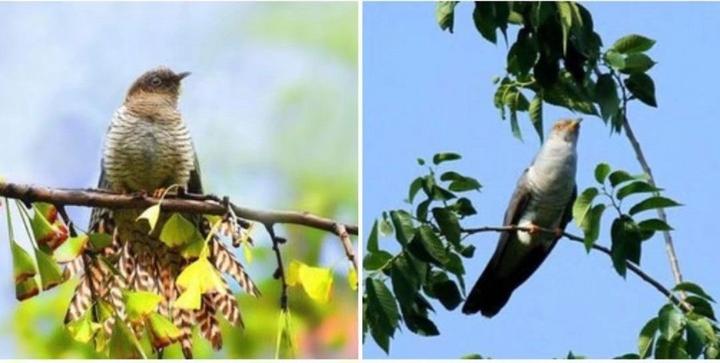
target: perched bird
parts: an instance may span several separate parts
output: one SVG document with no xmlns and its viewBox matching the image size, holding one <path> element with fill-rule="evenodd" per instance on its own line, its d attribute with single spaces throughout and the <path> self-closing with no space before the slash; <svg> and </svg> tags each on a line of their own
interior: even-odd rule
<svg viewBox="0 0 720 363">
<path fill-rule="evenodd" d="M 494 254 L 468 296 L 462 309 L 464 314 L 473 314 L 478 312 L 487 317 L 495 316 L 508 301 L 513 291 L 526 281 L 537 269 L 554 247 L 572 216 L 572 206 L 577 194 L 575 179 L 577 159 L 576 147 L 579 135 L 580 120 L 560 120 L 554 126 L 550 135 L 543 145 L 530 166 L 524 171 L 517 184 L 504 217 L 504 225 L 513 225 L 529 228 L 529 231 L 510 231 L 502 232 Z M 555 234 L 541 232 L 538 227 L 556 230 Z"/>
<path fill-rule="evenodd" d="M 142 210 L 111 210 L 96 208 L 92 211 L 89 229 L 90 233 L 107 233 L 113 236 L 112 245 L 104 249 L 101 256 L 84 253 L 65 267 L 68 275 L 81 275 L 81 280 L 72 299 L 66 315 L 66 323 L 80 319 L 90 308 L 97 309 L 102 301 L 114 309 L 114 314 L 101 322 L 97 311 L 93 311 L 94 319 L 103 326 L 108 335 L 112 330 L 116 319 L 125 319 L 123 291 L 150 291 L 163 297 L 157 311 L 171 320 L 181 331 L 180 341 L 185 357 L 192 357 L 192 326 L 198 325 L 201 333 L 217 350 L 223 345 L 216 312 L 220 312 L 232 325 L 242 324 L 236 299 L 225 282 L 225 290 L 203 295 L 200 308 L 193 310 L 175 308 L 173 304 L 182 291 L 176 285 L 176 279 L 182 269 L 191 261 L 183 257 L 178 248 L 171 248 L 159 240 L 159 232 L 169 216 L 162 212 L 157 226 L 151 231 L 146 221 L 136 221 Z M 190 73 L 175 73 L 169 69 L 162 67 L 146 72 L 132 84 L 123 103 L 114 114 L 105 138 L 99 188 L 121 193 L 155 193 L 175 185 L 191 193 L 203 193 L 198 162 L 192 141 L 178 108 L 181 81 Z M 257 296 L 258 290 L 232 252 L 216 235 L 209 240 L 209 259 L 217 270 L 233 277 L 244 291 Z M 205 217 L 198 215 L 184 215 L 205 238 L 210 231 L 210 226 Z M 175 341 L 161 341 L 154 348 L 159 349 Z M 107 261 L 113 264 L 111 269 Z"/>
</svg>

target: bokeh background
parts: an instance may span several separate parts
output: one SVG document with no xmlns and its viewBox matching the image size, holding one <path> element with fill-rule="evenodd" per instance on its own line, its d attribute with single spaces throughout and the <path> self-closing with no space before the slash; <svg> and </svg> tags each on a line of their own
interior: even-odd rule
<svg viewBox="0 0 720 363">
<path fill-rule="evenodd" d="M 363 225 L 369 228 L 383 210 L 403 208 L 410 181 L 427 170 L 415 162 L 417 157 L 429 158 L 438 151 L 454 151 L 463 154 L 463 160 L 447 164 L 453 169 L 478 179 L 484 186 L 482 193 L 470 196 L 479 214 L 472 219 L 474 226 L 499 225 L 519 175 L 536 153 L 540 143 L 525 113 L 519 118 L 525 142 L 512 138 L 508 121 L 503 122 L 491 101 L 496 88 L 491 79 L 503 74 L 508 49 L 500 35 L 496 46 L 481 38 L 472 21 L 472 4 L 460 3 L 455 10 L 455 34 L 441 31 L 435 20 L 435 3 L 364 3 L 363 46 Z M 591 12 L 596 29 L 608 46 L 623 35 L 638 33 L 658 40 L 648 54 L 659 63 L 648 73 L 655 79 L 658 110 L 633 102 L 628 115 L 664 194 L 685 205 L 667 210 L 684 278 L 700 284 L 717 299 L 720 294 L 716 212 L 720 194 L 720 145 L 718 141 L 717 98 L 720 75 L 709 66 L 718 55 L 720 3 L 657 3 L 587 2 L 582 4 Z M 434 317 L 442 336 L 427 338 L 399 330 L 392 341 L 390 358 L 458 358 L 471 352 L 495 358 L 542 358 L 565 357 L 569 351 L 595 358 L 610 358 L 636 350 L 637 338 L 642 327 L 666 301 L 665 297 L 630 273 L 625 281 L 615 273 L 609 257 L 596 252 L 587 254 L 581 245 L 563 239 L 541 267 L 514 295 L 501 312 L 491 319 L 448 312 L 437 303 Z M 614 167 L 636 173 L 641 171 L 625 136 L 612 135 L 598 117 L 584 117 L 579 144 L 578 186 L 584 188 L 594 184 L 593 169 L 598 162 L 607 161 Z M 674 284 L 660 234 L 645 242 L 641 267 L 666 285 Z M 494 250 L 498 234 L 479 234 L 470 239 L 477 247 L 474 258 L 466 261 L 466 281 L 473 284 Z M 557 118 L 573 116 L 566 111 L 544 105 L 545 133 Z M 364 345 L 364 357 L 377 358 L 387 357 L 368 335 Z M 599 242 L 608 244 L 610 216 L 607 210 Z M 379 241 L 384 247 L 397 244 L 389 239 Z M 572 223 L 568 232 L 582 234 Z M 515 40 L 516 30 L 507 35 Z"/>
<path fill-rule="evenodd" d="M 102 141 L 112 113 L 121 103 L 129 84 L 145 70 L 161 65 L 194 73 L 185 81 L 180 106 L 192 134 L 200 160 L 206 190 L 218 195 L 228 195 L 238 204 L 257 208 L 304 210 L 354 224 L 357 220 L 357 5 L 353 3 L 152 3 L 0 3 L 0 174 L 10 181 L 62 187 L 89 187 L 97 184 Z M 322 307 L 312 302 L 301 289 L 290 290 L 296 356 L 302 357 L 357 357 L 357 296 L 345 280 L 349 265 L 336 238 L 307 228 L 287 227 L 280 232 L 290 240 L 283 248 L 286 264 L 294 257 L 308 264 L 334 267 L 335 281 L 331 303 Z M 67 283 L 21 304 L 14 299 L 11 257 L 6 249 L 0 271 L 0 325 L 0 358 L 97 357 L 90 348 L 72 342 L 60 324 L 75 283 Z M 196 357 L 273 357 L 277 330 L 279 285 L 271 276 L 275 266 L 267 236 L 255 232 L 256 247 L 252 264 L 242 259 L 264 294 L 259 300 L 239 298 L 246 330 L 224 328 L 225 348 L 216 354 L 202 338 L 197 340 Z M 69 208 L 72 219 L 81 226 L 87 224 L 89 209 Z M 0 223 L 0 241 L 8 238 L 5 223 Z M 178 349 L 171 349 L 167 356 L 176 356 Z"/>
</svg>

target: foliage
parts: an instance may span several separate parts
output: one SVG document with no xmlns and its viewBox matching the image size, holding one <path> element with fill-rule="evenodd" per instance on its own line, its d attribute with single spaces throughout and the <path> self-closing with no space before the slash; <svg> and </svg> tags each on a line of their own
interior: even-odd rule
<svg viewBox="0 0 720 363">
<path fill-rule="evenodd" d="M 541 141 L 544 137 L 543 106 L 548 104 L 600 118 L 617 134 L 628 127 L 627 112 L 628 103 L 636 100 L 651 107 L 657 107 L 654 82 L 647 72 L 656 64 L 647 53 L 656 42 L 642 35 L 632 34 L 622 37 L 606 48 L 594 28 L 591 14 L 580 4 L 572 2 L 481 2 L 474 2 L 472 18 L 480 37 L 497 44 L 498 30 L 507 44 L 509 28 L 517 28 L 516 40 L 508 45 L 506 75 L 493 81 L 498 85 L 492 102 L 504 120 L 509 115 L 511 133 L 521 140 L 518 113 L 526 112 Z M 481 188 L 476 180 L 453 171 L 444 172 L 437 181 L 434 168 L 430 166 L 430 172 L 410 182 L 407 202 L 411 205 L 421 189 L 427 197 L 410 210 L 394 210 L 383 213 L 370 230 L 363 265 L 368 272 L 363 297 L 363 334 L 370 334 L 377 344 L 388 354 L 391 339 L 402 324 L 417 335 L 439 335 L 439 329 L 427 315 L 433 308 L 429 301 L 435 299 L 447 310 L 452 310 L 461 303 L 464 292 L 464 267 L 462 258 L 471 258 L 475 247 L 461 243 L 468 235 L 493 229 L 473 229 L 463 226 L 463 218 L 476 213 L 471 200 L 455 194 Z M 632 175 L 602 162 L 595 169 L 596 186 L 586 187 L 578 196 L 572 208 L 573 219 L 584 234 L 583 242 L 588 252 L 595 248 L 608 251 L 616 272 L 624 278 L 629 267 L 640 266 L 643 244 L 657 232 L 671 231 L 672 227 L 664 219 L 643 217 L 643 212 L 679 206 L 678 202 L 664 196 L 649 175 Z M 619 358 L 717 358 L 719 350 L 718 326 L 712 305 L 713 300 L 699 285 L 684 281 L 667 293 L 673 298 L 641 329 L 637 353 L 625 354 Z M 456 11 L 466 5 L 455 1 L 442 1 L 437 4 L 436 19 L 440 29 L 453 32 Z M 609 249 L 597 245 L 603 215 L 610 207 L 617 214 L 610 226 L 611 245 Z M 398 254 L 389 253 L 379 242 L 382 236 L 392 236 L 401 249 Z M 432 158 L 435 165 L 460 158 L 457 153 L 439 153 Z M 566 359 L 585 358 L 570 351 Z M 426 161 L 418 159 L 420 166 Z M 598 201 L 603 196 L 607 202 Z"/>
</svg>

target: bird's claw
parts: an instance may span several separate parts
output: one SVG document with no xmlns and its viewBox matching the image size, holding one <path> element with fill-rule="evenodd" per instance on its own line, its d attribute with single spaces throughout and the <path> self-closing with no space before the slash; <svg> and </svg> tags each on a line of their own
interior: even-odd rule
<svg viewBox="0 0 720 363">
<path fill-rule="evenodd" d="M 541 231 L 540 227 L 534 224 L 530 224 L 526 227 L 528 228 L 527 233 L 533 236 L 539 235 Z"/>
<path fill-rule="evenodd" d="M 560 228 L 555 228 L 554 233 L 557 239 L 563 236 L 564 234 L 564 230 Z"/>
</svg>

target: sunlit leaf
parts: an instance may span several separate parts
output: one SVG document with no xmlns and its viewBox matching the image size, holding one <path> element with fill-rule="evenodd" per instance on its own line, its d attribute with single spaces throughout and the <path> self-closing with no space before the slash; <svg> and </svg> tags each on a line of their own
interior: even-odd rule
<svg viewBox="0 0 720 363">
<path fill-rule="evenodd" d="M 619 53 L 627 54 L 634 53 L 644 52 L 648 50 L 655 44 L 655 40 L 646 37 L 641 35 L 635 34 L 630 34 L 619 39 L 612 45 L 611 49 Z"/>
<path fill-rule="evenodd" d="M 130 321 L 140 321 L 149 314 L 157 310 L 158 304 L 162 301 L 162 297 L 154 293 L 145 291 L 123 291 L 123 301 L 125 305 L 127 316 Z"/>
<path fill-rule="evenodd" d="M 358 279 L 357 272 L 354 267 L 351 266 L 348 271 L 347 277 L 348 283 L 350 287 L 353 291 L 357 290 L 358 286 Z"/>
<path fill-rule="evenodd" d="M 16 294 L 16 298 L 19 302 L 39 294 L 39 288 L 36 279 L 33 277 L 30 278 L 27 278 L 19 282 L 16 282 L 15 286 Z"/>
<path fill-rule="evenodd" d="M 35 263 L 31 255 L 18 244 L 14 241 L 10 241 L 13 264 L 13 273 L 16 284 L 36 275 L 37 271 L 35 267 Z"/>
<path fill-rule="evenodd" d="M 582 228 L 584 224 L 583 224 L 587 214 L 592 207 L 592 203 L 595 197 L 599 194 L 598 189 L 594 187 L 586 188 L 580 195 L 578 195 L 574 203 L 572 213 L 573 213 L 573 217 L 578 227 Z"/>
<path fill-rule="evenodd" d="M 327 303 L 329 300 L 333 282 L 333 277 L 332 270 L 327 268 L 313 267 L 303 264 L 301 264 L 299 270 L 299 279 L 306 293 L 314 300 L 319 303 Z"/>
<path fill-rule="evenodd" d="M 148 208 L 144 211 L 141 214 L 136 220 L 138 221 L 142 220 L 146 220 L 150 227 L 150 234 L 154 230 L 160 215 L 160 204 L 154 205 Z"/>
<path fill-rule="evenodd" d="M 198 231 L 195 225 L 178 213 L 173 213 L 164 225 L 159 237 L 161 241 L 169 247 L 176 247 L 198 240 L 203 240 L 203 238 Z"/>
<path fill-rule="evenodd" d="M 658 326 L 660 333 L 665 339 L 670 340 L 682 329 L 685 323 L 685 319 L 682 313 L 675 308 L 672 304 L 665 304 L 658 313 Z"/>
<path fill-rule="evenodd" d="M 108 345 L 109 347 L 109 354 L 110 358 L 131 359 L 146 358 L 138 340 L 125 322 L 120 319 L 116 319 Z"/>
<path fill-rule="evenodd" d="M 606 181 L 605 180 L 611 171 L 611 168 L 609 164 L 605 163 L 599 163 L 596 167 L 594 172 L 595 178 L 598 183 L 602 184 Z"/>
<path fill-rule="evenodd" d="M 92 308 L 89 308 L 79 319 L 69 322 L 66 327 L 72 338 L 77 341 L 83 343 L 87 343 L 92 340 L 96 333 L 101 327 L 101 325 L 91 320 Z"/>
<path fill-rule="evenodd" d="M 458 2 L 459 1 L 440 1 L 437 3 L 436 14 L 436 19 L 439 25 L 442 30 L 447 30 L 451 33 L 453 32 L 454 18 L 454 9 Z"/>
<path fill-rule="evenodd" d="M 181 331 L 167 318 L 153 311 L 148 317 L 148 330 L 151 342 L 152 345 L 156 348 L 162 348 L 177 341 L 182 335 Z"/>
<path fill-rule="evenodd" d="M 90 239 L 88 235 L 82 234 L 75 237 L 71 237 L 66 240 L 66 242 L 59 246 L 53 253 L 55 260 L 60 263 L 65 263 L 69 262 L 73 260 L 83 252 L 86 248 Z"/>
<path fill-rule="evenodd" d="M 638 203 L 631 208 L 628 213 L 632 215 L 648 210 L 653 209 L 674 207 L 682 205 L 673 200 L 665 197 L 655 196 L 646 199 Z"/>
<path fill-rule="evenodd" d="M 52 256 L 37 248 L 35 252 L 42 288 L 44 290 L 48 290 L 65 281 L 62 271 L 56 261 L 52 257 Z"/>
<path fill-rule="evenodd" d="M 176 300 L 173 305 L 176 308 L 181 309 L 192 310 L 196 310 L 200 308 L 202 295 L 200 290 L 199 283 L 193 283 L 186 288 Z"/>
<path fill-rule="evenodd" d="M 675 291 L 683 291 L 691 293 L 699 296 L 709 301 L 714 302 L 713 298 L 709 295 L 698 285 L 694 283 L 688 281 L 684 281 L 676 285 L 673 289 Z"/>
<path fill-rule="evenodd" d="M 294 286 L 300 283 L 300 268 L 303 263 L 296 260 L 292 260 L 289 265 L 285 273 L 286 284 L 289 286 Z M 367 260 L 367 255 L 366 258 Z"/>
</svg>

